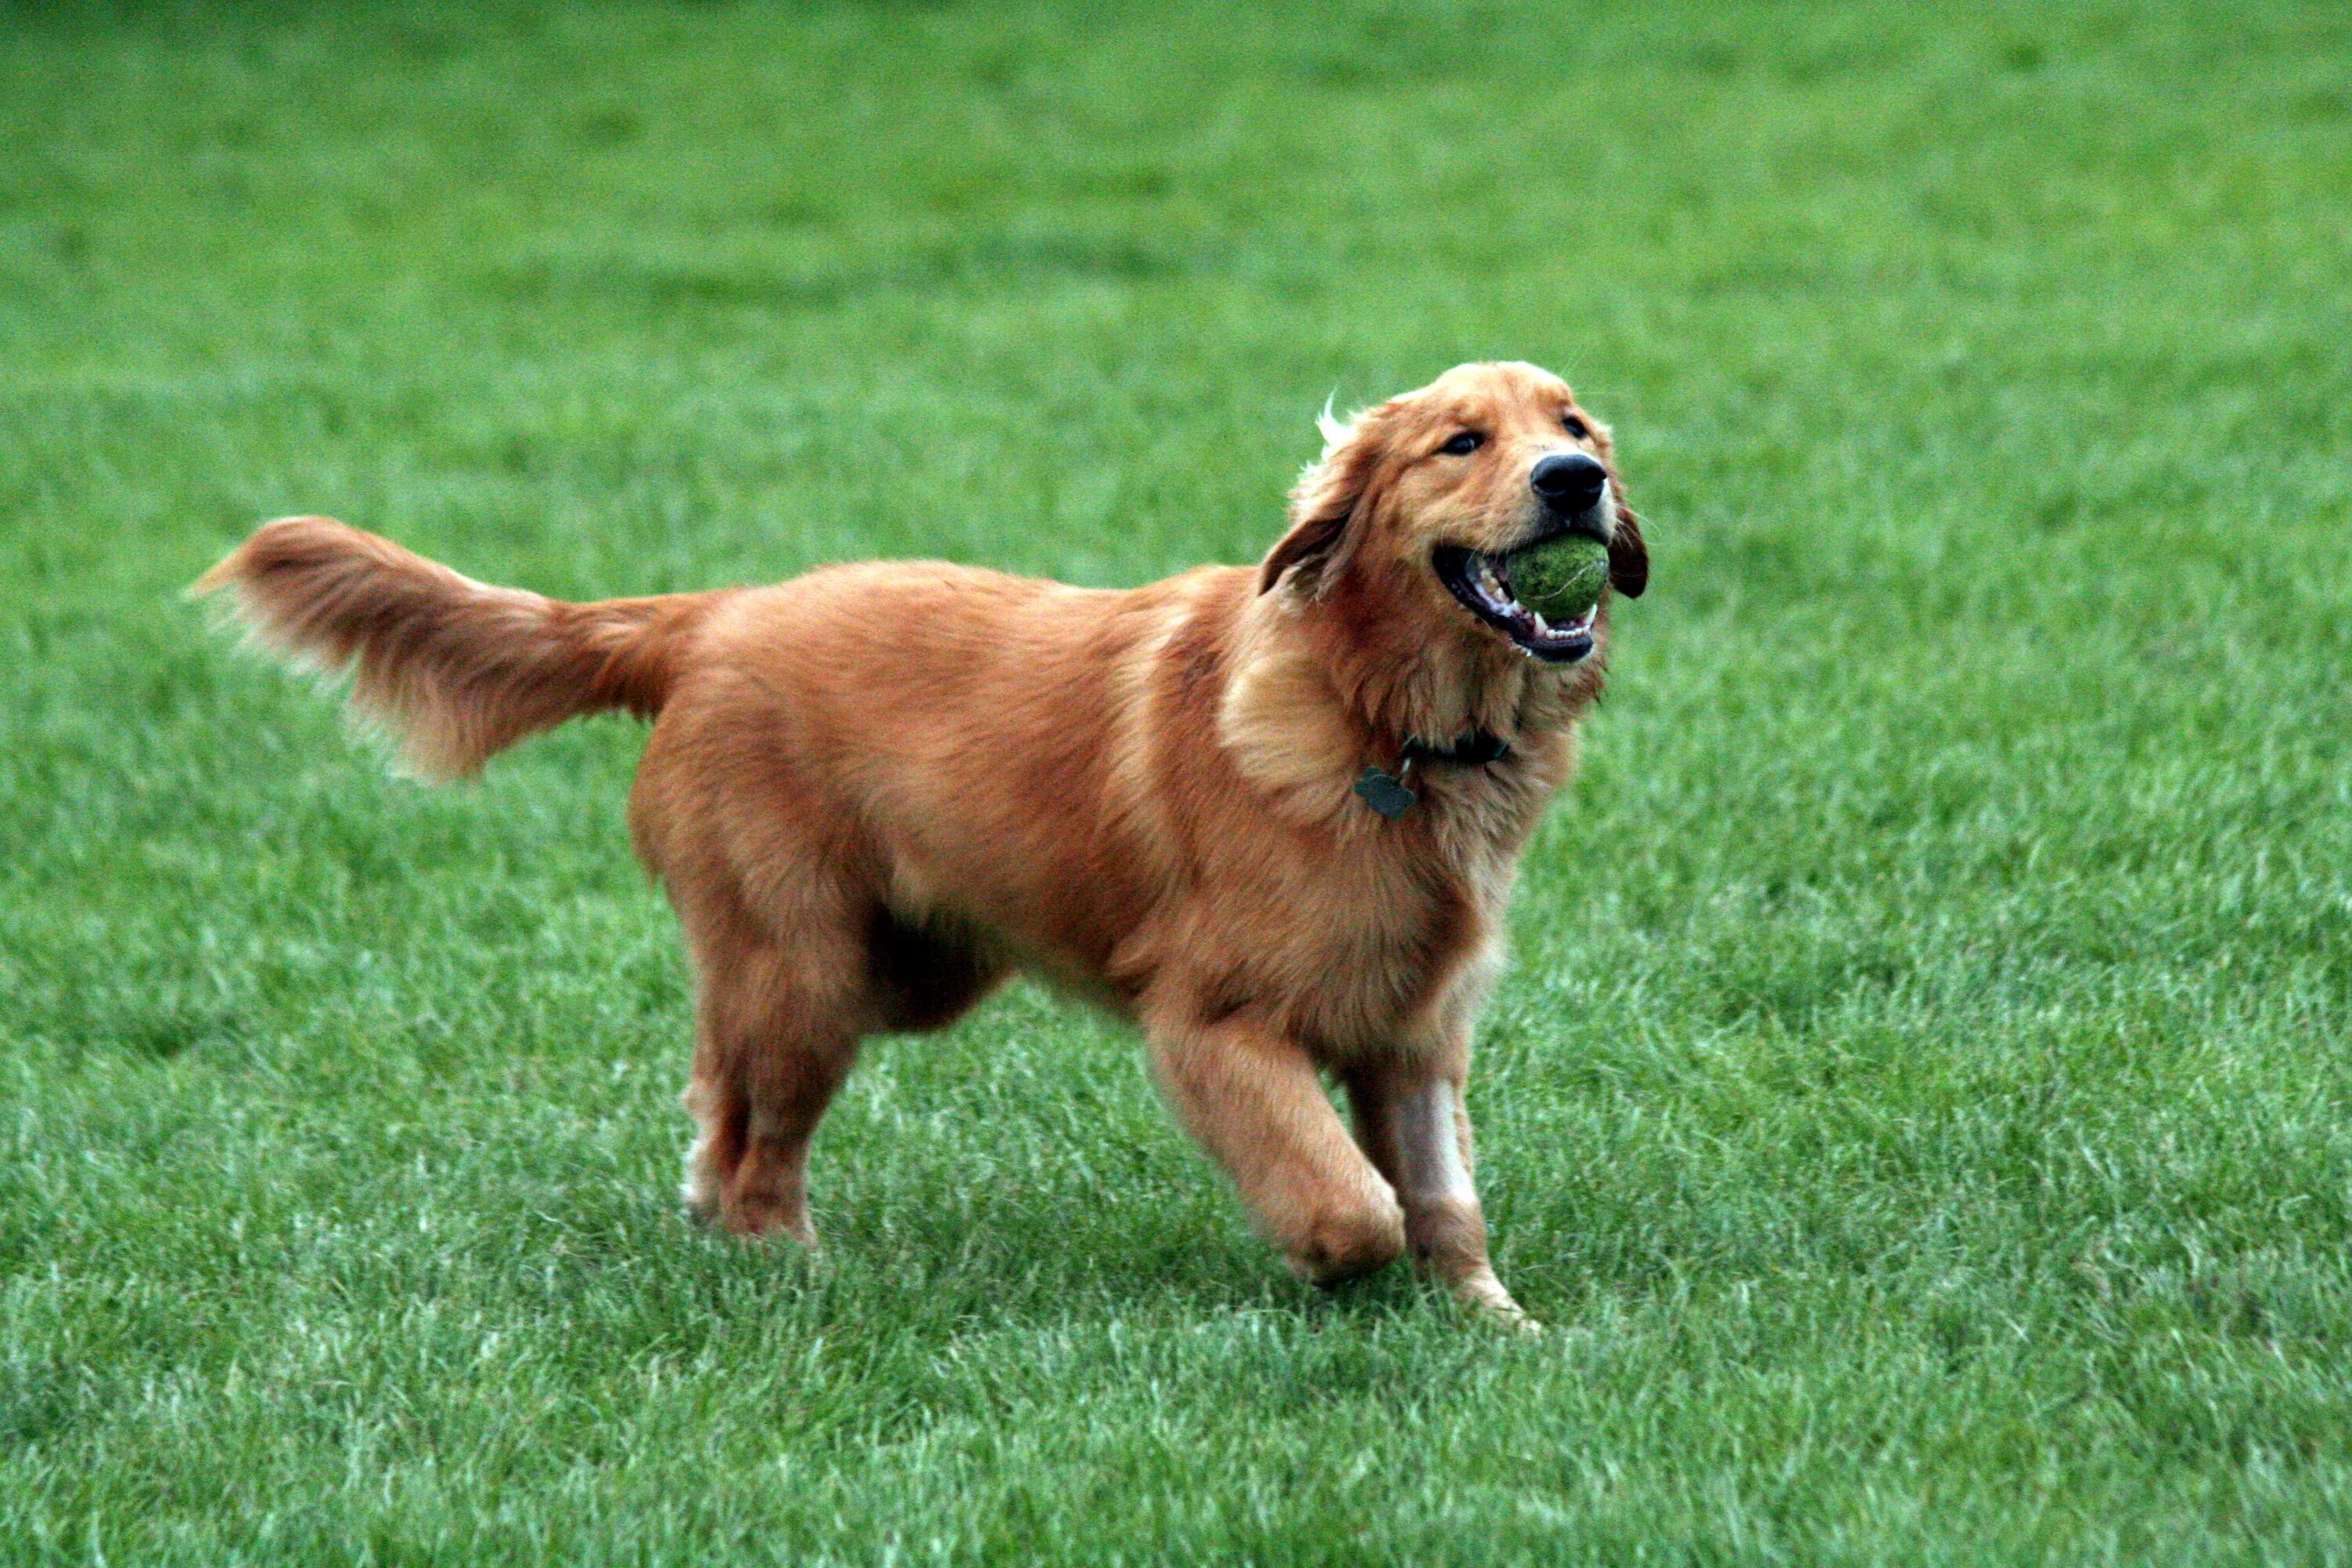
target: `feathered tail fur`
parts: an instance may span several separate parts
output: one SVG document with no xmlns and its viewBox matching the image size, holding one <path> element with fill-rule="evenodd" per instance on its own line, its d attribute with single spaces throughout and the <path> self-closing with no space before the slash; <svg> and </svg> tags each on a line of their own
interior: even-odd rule
<svg viewBox="0 0 2352 1568">
<path fill-rule="evenodd" d="M 495 752 L 534 732 L 583 714 L 616 708 L 647 718 L 659 710 L 678 674 L 686 646 L 714 595 L 694 594 L 575 604 L 478 583 L 376 536 L 320 516 L 268 522 L 193 586 L 197 595 L 233 588 L 239 615 L 266 643 L 329 671 L 352 671 L 352 706 L 394 731 L 409 765 L 428 778 L 469 777 Z"/>
</svg>

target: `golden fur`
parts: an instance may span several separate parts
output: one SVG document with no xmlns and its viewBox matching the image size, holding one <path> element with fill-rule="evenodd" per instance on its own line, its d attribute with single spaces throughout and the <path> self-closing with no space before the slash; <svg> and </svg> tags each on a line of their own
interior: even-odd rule
<svg viewBox="0 0 2352 1568">
<path fill-rule="evenodd" d="M 1296 1270 L 1327 1283 L 1386 1264 L 1408 1247 L 1467 1299 L 1517 1315 L 1488 1265 L 1462 1100 L 1474 1018 L 1499 966 L 1504 910 L 1523 843 L 1575 762 L 1575 722 L 1600 689 L 1606 612 L 1581 662 L 1538 663 L 1454 599 L 1430 565 L 1439 544 L 1501 552 L 1543 526 L 1528 472 L 1546 455 L 1580 450 L 1610 464 L 1607 432 L 1583 425 L 1565 384 L 1530 365 L 1475 364 L 1326 429 L 1327 447 L 1294 491 L 1289 531 L 1258 566 L 1204 568 L 1129 592 L 1092 591 L 929 562 L 827 567 L 775 586 L 574 605 L 480 584 L 329 519 L 295 518 L 267 524 L 198 584 L 236 589 L 245 617 L 286 650 L 355 673 L 354 703 L 393 725 L 425 773 L 467 775 L 504 745 L 573 715 L 617 706 L 655 721 L 629 808 L 635 846 L 680 917 L 699 984 L 688 1201 L 735 1233 L 810 1237 L 803 1173 L 811 1134 L 866 1034 L 941 1027 L 1021 966 L 1139 1024 L 1167 1097 Z M 1353 791 L 1367 765 L 1395 772 L 1409 741 L 1441 742 L 1485 730 L 1512 747 L 1490 765 L 1419 763 L 1414 808 L 1389 821 Z M 1639 593 L 1647 563 L 1612 466 L 1602 510 L 1617 590 Z M 1324 1070 L 1346 1085 L 1356 1118 L 1352 1140 L 1322 1090 Z M 1485 437 L 1470 455 L 1440 450 L 1462 431 Z"/>
</svg>

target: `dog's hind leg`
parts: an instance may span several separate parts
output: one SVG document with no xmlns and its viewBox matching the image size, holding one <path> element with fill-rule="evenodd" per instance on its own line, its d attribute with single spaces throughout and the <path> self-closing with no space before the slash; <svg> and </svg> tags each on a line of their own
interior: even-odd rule
<svg viewBox="0 0 2352 1568">
<path fill-rule="evenodd" d="M 808 944 L 698 942 L 700 995 L 696 1059 L 685 1102 L 698 1121 L 699 1135 L 689 1156 L 685 1198 L 695 1211 L 738 1236 L 782 1235 L 804 1243 L 814 1241 L 806 1205 L 805 1166 L 814 1130 L 853 1063 L 863 1020 L 856 973 L 846 955 L 826 954 L 824 932 Z"/>
<path fill-rule="evenodd" d="M 1277 1247 L 1295 1273 L 1325 1286 L 1384 1267 L 1404 1251 L 1404 1219 L 1390 1185 L 1349 1137 L 1322 1086 L 1315 1063 L 1297 1043 L 1238 1019 L 1198 1025 L 1149 1018 L 1156 1076 L 1192 1134 L 1225 1167 L 1259 1229 Z"/>
</svg>

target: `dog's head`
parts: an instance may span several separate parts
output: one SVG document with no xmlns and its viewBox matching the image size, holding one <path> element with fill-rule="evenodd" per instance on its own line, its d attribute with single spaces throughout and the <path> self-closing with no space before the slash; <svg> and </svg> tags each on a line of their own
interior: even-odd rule
<svg viewBox="0 0 2352 1568">
<path fill-rule="evenodd" d="M 1638 521 L 1626 503 L 1607 430 L 1579 407 L 1565 382 L 1532 364 L 1500 363 L 1460 365 L 1422 389 L 1393 398 L 1343 423 L 1324 417 L 1325 451 L 1303 476 L 1292 496 L 1291 528 L 1262 563 L 1259 588 L 1320 599 L 1351 578 L 1375 586 L 1383 601 L 1422 600 L 1438 626 L 1457 626 L 1465 636 L 1503 640 L 1534 659 L 1562 665 L 1581 661 L 1595 647 L 1595 611 L 1556 626 L 1512 598 L 1503 557 L 1563 531 L 1585 534 L 1608 545 L 1611 586 L 1629 598 L 1643 593 L 1648 563 Z"/>
</svg>

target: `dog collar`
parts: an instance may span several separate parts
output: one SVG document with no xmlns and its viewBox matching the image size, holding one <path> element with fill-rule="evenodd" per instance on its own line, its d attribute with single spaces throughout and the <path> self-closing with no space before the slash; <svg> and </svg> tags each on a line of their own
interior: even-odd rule
<svg viewBox="0 0 2352 1568">
<path fill-rule="evenodd" d="M 1408 763 L 1416 756 L 1450 765 L 1468 767 L 1484 766 L 1507 758 L 1511 751 L 1510 743 L 1484 728 L 1473 731 L 1447 746 L 1440 747 L 1417 740 L 1408 740 L 1404 754 Z"/>
<path fill-rule="evenodd" d="M 1354 785 L 1355 792 L 1377 813 L 1388 820 L 1396 820 L 1417 803 L 1418 795 L 1408 784 L 1416 764 L 1423 760 L 1452 766 L 1482 767 L 1507 758 L 1512 749 L 1507 741 L 1482 728 L 1445 746 L 1439 746 L 1411 737 L 1403 746 L 1396 772 L 1392 774 L 1369 763 Z"/>
</svg>

